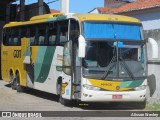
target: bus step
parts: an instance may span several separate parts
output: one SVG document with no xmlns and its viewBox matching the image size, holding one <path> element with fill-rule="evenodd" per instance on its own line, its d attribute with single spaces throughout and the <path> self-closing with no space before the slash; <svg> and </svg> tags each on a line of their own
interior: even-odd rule
<svg viewBox="0 0 160 120">
<path fill-rule="evenodd" d="M 71 84 L 75 86 L 80 86 L 80 84 L 74 83 Z"/>
<path fill-rule="evenodd" d="M 74 91 L 74 93 L 79 93 L 81 91 Z"/>
</svg>

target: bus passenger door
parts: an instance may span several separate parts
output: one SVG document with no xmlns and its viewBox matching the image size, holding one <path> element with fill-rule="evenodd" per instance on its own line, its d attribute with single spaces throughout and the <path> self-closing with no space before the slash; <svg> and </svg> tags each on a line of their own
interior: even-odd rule
<svg viewBox="0 0 160 120">
<path fill-rule="evenodd" d="M 72 78 L 73 80 L 72 74 L 72 70 L 71 65 L 72 67 L 72 60 L 71 62 L 72 58 L 72 41 L 68 41 L 64 46 L 63 55 L 63 67 L 62 65 L 63 72 L 62 83 L 61 88 L 62 86 L 61 91 L 62 98 L 67 99 L 72 99 Z"/>
</svg>

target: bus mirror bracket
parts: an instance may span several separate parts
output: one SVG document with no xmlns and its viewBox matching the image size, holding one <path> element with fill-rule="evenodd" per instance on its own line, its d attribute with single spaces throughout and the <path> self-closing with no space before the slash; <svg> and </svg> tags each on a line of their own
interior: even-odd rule
<svg viewBox="0 0 160 120">
<path fill-rule="evenodd" d="M 86 43 L 84 38 L 81 34 L 78 39 L 79 45 L 79 50 L 78 54 L 80 58 L 84 58 L 85 56 Z"/>
</svg>

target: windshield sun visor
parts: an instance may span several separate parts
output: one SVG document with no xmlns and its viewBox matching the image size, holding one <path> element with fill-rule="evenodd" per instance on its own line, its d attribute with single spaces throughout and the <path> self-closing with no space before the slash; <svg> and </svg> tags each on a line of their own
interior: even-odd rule
<svg viewBox="0 0 160 120">
<path fill-rule="evenodd" d="M 96 38 L 103 39 L 115 39 L 132 40 L 142 40 L 141 33 L 141 26 L 136 24 L 131 24 L 115 23 L 103 23 L 89 22 L 85 22 L 84 25 L 84 37 L 87 39 L 98 39 Z"/>
</svg>

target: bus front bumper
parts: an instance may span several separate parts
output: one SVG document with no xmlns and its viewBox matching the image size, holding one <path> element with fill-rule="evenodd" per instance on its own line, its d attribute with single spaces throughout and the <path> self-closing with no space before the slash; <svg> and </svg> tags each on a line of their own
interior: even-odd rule
<svg viewBox="0 0 160 120">
<path fill-rule="evenodd" d="M 92 102 L 141 102 L 145 100 L 146 98 L 146 88 L 145 90 L 133 91 L 123 91 L 119 92 L 107 91 L 97 91 L 89 90 L 85 89 L 81 95 L 81 101 Z"/>
</svg>

